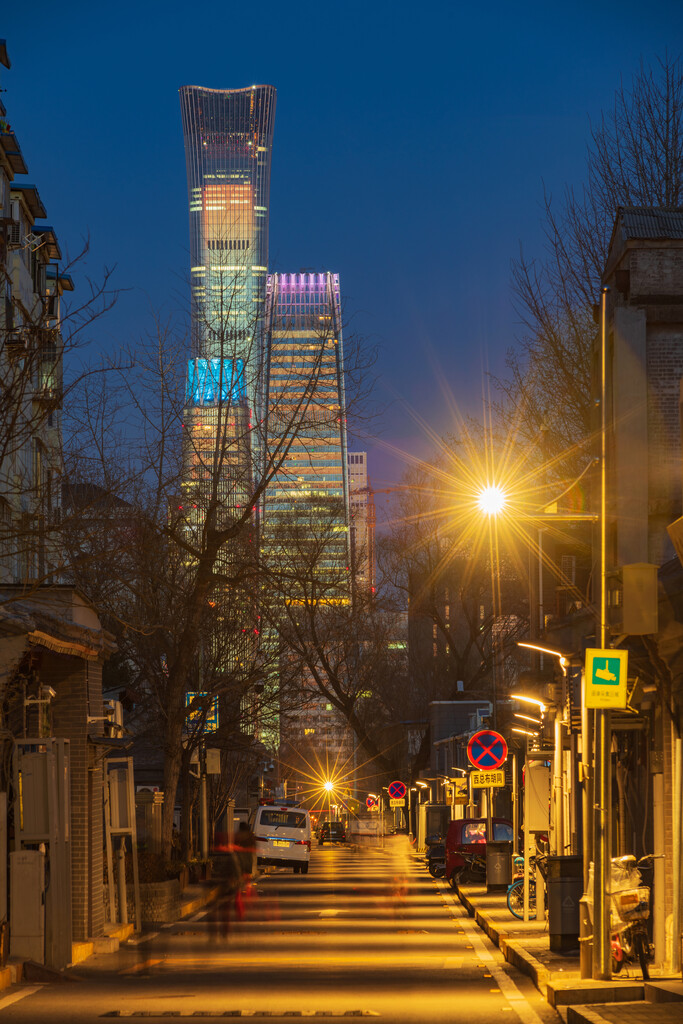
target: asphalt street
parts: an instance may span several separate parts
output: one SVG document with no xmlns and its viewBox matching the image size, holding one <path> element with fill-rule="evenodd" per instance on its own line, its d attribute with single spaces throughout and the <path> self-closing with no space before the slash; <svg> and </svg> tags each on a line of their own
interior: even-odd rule
<svg viewBox="0 0 683 1024">
<path fill-rule="evenodd" d="M 518 1019 L 523 1024 L 555 1024 L 559 1020 L 528 979 L 511 967 L 464 911 L 446 883 L 432 880 L 420 862 L 408 853 L 404 836 L 386 840 L 384 849 L 353 850 L 340 844 L 313 848 L 309 875 L 294 875 L 291 870 L 271 869 L 257 881 L 255 894 L 246 901 L 243 921 L 236 920 L 232 901 L 224 900 L 186 920 L 128 943 L 115 954 L 95 955 L 68 973 L 72 979 L 55 984 L 17 986 L 0 999 L 0 1019 L 9 1021 L 81 1024 L 106 1019 L 240 1018 L 282 1020 L 294 1017 L 377 1017 L 390 1022 L 461 1022 L 465 1024 Z"/>
</svg>

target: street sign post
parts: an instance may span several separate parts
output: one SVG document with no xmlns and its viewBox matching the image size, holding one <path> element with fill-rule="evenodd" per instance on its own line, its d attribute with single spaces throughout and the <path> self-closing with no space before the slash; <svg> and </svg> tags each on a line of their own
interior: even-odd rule
<svg viewBox="0 0 683 1024">
<path fill-rule="evenodd" d="M 585 664 L 585 707 L 598 709 L 625 708 L 627 703 L 628 651 L 608 649 L 587 649 Z"/>
<path fill-rule="evenodd" d="M 204 722 L 204 733 L 214 732 L 218 729 L 219 723 L 219 713 L 218 700 L 217 696 L 209 697 L 209 694 L 205 692 L 187 692 L 185 696 L 185 706 L 189 707 L 196 698 L 209 698 L 210 703 Z M 207 701 L 203 701 L 190 711 L 187 716 L 188 721 L 194 726 L 201 718 Z"/>
<path fill-rule="evenodd" d="M 392 799 L 405 799 L 407 788 L 405 784 L 402 781 L 396 780 L 389 784 L 388 789 L 389 797 Z"/>
<path fill-rule="evenodd" d="M 502 735 L 495 731 L 486 729 L 474 733 L 468 742 L 467 753 L 470 762 L 474 768 L 484 771 L 489 771 L 501 768 L 506 760 L 508 752 L 507 742 Z"/>
<path fill-rule="evenodd" d="M 371 795 L 366 798 L 366 806 L 369 810 L 376 809 L 377 803 L 377 799 Z"/>
<path fill-rule="evenodd" d="M 471 782 L 473 788 L 490 788 L 503 787 L 505 784 L 505 772 L 502 770 L 496 770 L 492 771 L 474 771 L 470 773 Z"/>
<path fill-rule="evenodd" d="M 468 742 L 467 753 L 469 761 L 478 772 L 469 774 L 472 788 L 483 788 L 487 789 L 486 800 L 487 834 L 492 835 L 493 797 L 492 790 L 500 784 L 494 783 L 476 785 L 472 778 L 474 774 L 481 776 L 492 775 L 505 764 L 508 752 L 507 742 L 501 734 L 493 730 L 485 729 L 474 733 Z M 503 782 L 499 785 L 504 785 L 504 772 L 502 772 Z"/>
</svg>

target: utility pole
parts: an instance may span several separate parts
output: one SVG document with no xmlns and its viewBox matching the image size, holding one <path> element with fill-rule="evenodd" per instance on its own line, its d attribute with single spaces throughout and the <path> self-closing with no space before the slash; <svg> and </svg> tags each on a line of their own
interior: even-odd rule
<svg viewBox="0 0 683 1024">
<path fill-rule="evenodd" d="M 200 843 L 201 861 L 208 861 L 209 852 L 208 835 L 208 811 L 207 788 L 206 753 L 206 745 L 204 737 L 202 737 L 199 748 L 200 770 Z"/>
<path fill-rule="evenodd" d="M 595 712 L 594 740 L 595 752 L 595 777 L 593 813 L 593 980 L 611 980 L 610 921 L 611 886 L 610 882 L 611 854 L 611 711 L 599 707 Z M 607 429 L 607 312 L 608 288 L 603 286 L 601 297 L 601 458 L 600 569 L 600 600 L 599 625 L 600 649 L 605 649 L 607 633 L 606 613 L 607 609 L 606 591 L 607 573 L 606 559 L 607 481 L 606 473 Z"/>
</svg>

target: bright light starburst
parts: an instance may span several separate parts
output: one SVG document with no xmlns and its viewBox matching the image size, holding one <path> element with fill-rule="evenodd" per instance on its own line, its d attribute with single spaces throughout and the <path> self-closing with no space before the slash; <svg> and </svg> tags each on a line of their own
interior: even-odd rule
<svg viewBox="0 0 683 1024">
<path fill-rule="evenodd" d="M 477 504 L 481 511 L 487 515 L 492 516 L 498 515 L 503 511 L 507 504 L 507 497 L 505 492 L 499 487 L 495 485 L 489 485 L 482 490 L 478 498 Z"/>
</svg>

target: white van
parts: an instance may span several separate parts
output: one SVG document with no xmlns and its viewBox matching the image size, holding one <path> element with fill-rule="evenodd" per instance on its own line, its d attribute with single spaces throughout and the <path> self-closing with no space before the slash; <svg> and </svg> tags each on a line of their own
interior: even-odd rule
<svg viewBox="0 0 683 1024">
<path fill-rule="evenodd" d="M 308 874 L 311 844 L 311 826 L 309 811 L 297 806 L 273 804 L 266 804 L 258 807 L 255 813 L 252 829 L 254 836 L 257 863 L 292 867 L 295 873 Z"/>
</svg>

